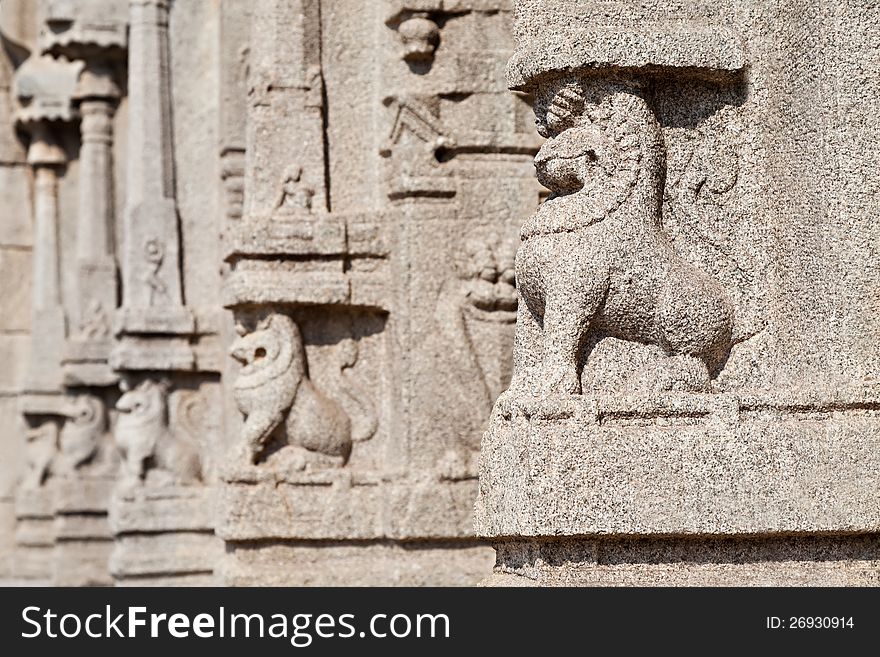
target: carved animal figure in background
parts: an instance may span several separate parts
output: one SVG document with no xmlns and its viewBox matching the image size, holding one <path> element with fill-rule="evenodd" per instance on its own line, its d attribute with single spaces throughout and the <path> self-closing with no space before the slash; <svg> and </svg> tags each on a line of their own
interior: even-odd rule
<svg viewBox="0 0 880 657">
<path fill-rule="evenodd" d="M 23 487 L 29 489 L 36 489 L 41 487 L 48 477 L 57 453 L 58 435 L 58 427 L 55 422 L 48 420 L 34 427 L 29 428 L 26 435 L 27 444 L 26 453 L 26 459 L 28 468 L 22 483 Z"/>
<path fill-rule="evenodd" d="M 201 470 L 198 448 L 188 438 L 172 433 L 168 420 L 168 383 L 146 379 L 135 387 L 123 386 L 124 393 L 115 406 L 119 413 L 115 433 L 115 441 L 123 459 L 123 478 L 130 483 L 136 483 L 144 480 L 148 470 L 155 469 L 170 477 L 174 483 L 187 484 L 201 480 Z"/>
<path fill-rule="evenodd" d="M 587 79 L 561 84 L 536 102 L 539 131 L 549 138 L 534 159 L 538 180 L 554 193 L 523 226 L 515 271 L 521 300 L 517 331 L 516 370 L 511 389 L 527 388 L 538 394 L 581 394 L 580 374 L 588 335 L 594 330 L 624 340 L 657 345 L 668 356 L 663 372 L 657 371 L 653 384 L 666 389 L 706 390 L 712 373 L 726 358 L 733 342 L 733 305 L 718 281 L 678 256 L 661 226 L 661 208 L 665 171 L 665 150 L 660 127 L 641 86 Z"/>
<path fill-rule="evenodd" d="M 290 317 L 275 313 L 261 320 L 253 332 L 243 334 L 232 344 L 231 355 L 243 365 L 234 386 L 234 395 L 239 409 L 246 417 L 243 429 L 243 441 L 248 459 L 254 464 L 259 460 L 271 438 L 276 436 L 285 444 L 299 448 L 306 453 L 298 467 L 304 468 L 311 464 L 344 465 L 350 456 L 353 442 L 368 438 L 375 432 L 376 422 L 370 405 L 362 399 L 365 421 L 353 426 L 352 420 L 339 403 L 329 397 L 316 387 L 309 377 L 305 351 L 300 330 Z M 342 368 L 349 367 L 353 362 L 350 352 Z"/>
<path fill-rule="evenodd" d="M 65 406 L 65 421 L 60 433 L 59 444 L 58 471 L 68 474 L 96 458 L 106 431 L 106 415 L 103 401 L 92 395 L 78 395 L 69 399 Z"/>
</svg>

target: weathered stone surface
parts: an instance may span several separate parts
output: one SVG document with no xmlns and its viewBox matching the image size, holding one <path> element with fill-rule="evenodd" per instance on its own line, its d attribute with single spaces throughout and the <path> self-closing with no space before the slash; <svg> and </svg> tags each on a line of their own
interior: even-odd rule
<svg viewBox="0 0 880 657">
<path fill-rule="evenodd" d="M 517 1 L 517 49 L 507 71 L 511 87 L 535 94 L 536 129 L 547 139 L 535 159 L 537 178 L 552 194 L 523 225 L 516 267 L 519 307 L 512 384 L 496 403 L 482 444 L 480 492 L 476 508 L 477 534 L 495 539 L 498 558 L 490 584 L 586 585 L 877 584 L 880 498 L 876 495 L 878 417 L 876 345 L 860 337 L 877 330 L 878 316 L 859 303 L 842 306 L 843 298 L 879 280 L 872 258 L 832 256 L 853 237 L 837 231 L 837 204 L 848 205 L 854 181 L 847 172 L 824 177 L 798 163 L 840 152 L 829 142 L 854 121 L 820 108 L 824 101 L 860 98 L 850 110 L 866 122 L 877 99 L 845 86 L 852 72 L 846 56 L 864 57 L 870 26 L 845 45 L 838 41 L 858 11 L 852 6 L 806 12 L 799 20 L 782 20 L 768 2 L 751 2 L 745 15 L 699 3 L 618 3 Z M 822 47 L 802 49 L 785 40 L 803 29 L 835 42 L 844 54 L 830 64 Z M 859 238 L 873 244 L 880 236 L 867 214 L 847 213 Z M 808 102 L 802 87 L 818 67 L 826 81 Z M 806 121 L 822 138 L 801 140 Z M 805 193 L 818 202 L 808 209 L 801 204 Z"/>
<path fill-rule="evenodd" d="M 878 397 L 876 169 L 877 15 L 863 3 L 745 0 L 732 8 L 703 0 L 389 0 L 355 3 L 345 0 L 3 0 L 0 14 L 0 196 L 7 211 L 0 230 L 0 422 L 0 512 L 18 516 L 1 537 L 15 579 L 72 584 L 474 584 L 490 571 L 491 541 L 499 550 L 494 583 L 859 583 L 872 583 L 876 566 Z"/>
</svg>

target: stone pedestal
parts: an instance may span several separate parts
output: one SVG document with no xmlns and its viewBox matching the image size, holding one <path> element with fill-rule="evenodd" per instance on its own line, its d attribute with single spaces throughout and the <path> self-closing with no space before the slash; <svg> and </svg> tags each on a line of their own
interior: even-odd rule
<svg viewBox="0 0 880 657">
<path fill-rule="evenodd" d="M 508 584 L 514 574 L 541 585 L 876 585 L 880 580 L 880 503 L 875 483 L 880 451 L 880 417 L 875 410 L 880 404 L 880 389 L 875 385 L 833 390 L 793 391 L 760 396 L 666 394 L 652 398 L 574 398 L 550 401 L 508 396 L 497 403 L 490 430 L 484 439 L 477 533 L 499 541 L 496 574 L 489 583 Z"/>
<path fill-rule="evenodd" d="M 31 581 L 36 584 L 49 585 L 53 577 L 53 554 L 55 535 L 54 517 L 51 491 L 47 486 L 34 489 L 21 488 L 16 492 L 15 506 L 16 520 L 14 565 L 13 570 L 16 579 Z"/>
<path fill-rule="evenodd" d="M 880 496 L 877 485 L 880 409 L 877 335 L 880 317 L 875 299 L 880 272 L 870 251 L 880 242 L 874 196 L 865 196 L 862 165 L 835 169 L 832 159 L 855 163 L 839 133 L 851 131 L 861 158 L 877 149 L 863 140 L 878 102 L 848 82 L 867 61 L 878 61 L 854 5 L 779 21 L 773 2 L 750 0 L 744 13 L 687 2 L 664 8 L 626 3 L 517 0 L 517 49 L 507 69 L 510 87 L 534 94 L 538 131 L 547 138 L 535 160 L 537 179 L 553 193 L 523 226 L 516 267 L 519 307 L 512 384 L 495 405 L 482 445 L 476 530 L 496 546 L 497 562 L 488 585 L 876 585 L 880 580 Z M 822 174 L 804 163 L 829 162 Z"/>
<path fill-rule="evenodd" d="M 146 485 L 116 490 L 110 506 L 109 523 L 115 537 L 114 547 L 110 560 L 110 570 L 118 586 L 207 586 L 214 583 L 213 570 L 223 551 L 222 542 L 213 535 L 215 497 L 211 488 L 204 486 L 152 486 Z"/>
<path fill-rule="evenodd" d="M 114 584 L 109 569 L 109 561 L 113 546 L 113 536 L 108 523 L 107 510 L 114 482 L 112 477 L 82 477 L 57 478 L 53 481 L 54 503 L 54 530 L 55 542 L 53 562 L 54 571 L 53 583 L 58 586 L 106 586 Z"/>
</svg>

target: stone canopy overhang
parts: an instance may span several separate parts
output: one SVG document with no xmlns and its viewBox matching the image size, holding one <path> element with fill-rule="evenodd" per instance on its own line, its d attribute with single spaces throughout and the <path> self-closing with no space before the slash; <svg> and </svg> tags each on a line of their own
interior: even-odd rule
<svg viewBox="0 0 880 657">
<path fill-rule="evenodd" d="M 521 44 L 508 62 L 507 80 L 510 90 L 529 91 L 539 78 L 568 73 L 611 72 L 638 74 L 660 74 L 673 72 L 677 75 L 728 78 L 739 74 L 746 68 L 746 56 L 740 37 L 730 28 L 708 25 L 696 25 L 690 21 L 626 26 L 552 26 L 539 36 Z"/>
</svg>

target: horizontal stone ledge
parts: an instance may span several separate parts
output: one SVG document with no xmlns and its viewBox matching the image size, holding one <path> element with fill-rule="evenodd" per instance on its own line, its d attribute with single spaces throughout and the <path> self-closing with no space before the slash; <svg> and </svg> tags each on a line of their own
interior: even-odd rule
<svg viewBox="0 0 880 657">
<path fill-rule="evenodd" d="M 40 393 L 25 391 L 19 397 L 19 406 L 22 413 L 28 415 L 56 415 L 61 416 L 66 414 L 68 402 L 66 396 L 59 391 L 55 392 Z"/>
<path fill-rule="evenodd" d="M 393 227 L 399 219 L 393 211 L 382 210 L 373 212 L 266 216 L 246 218 L 232 223 L 226 230 L 226 240 L 230 245 L 226 258 L 257 256 L 314 257 L 348 256 L 359 257 L 387 257 L 390 252 L 386 226 Z"/>
<path fill-rule="evenodd" d="M 54 545 L 55 539 L 55 529 L 53 520 L 49 519 L 19 518 L 16 526 L 15 535 L 15 543 L 20 546 L 45 547 Z"/>
<path fill-rule="evenodd" d="M 14 502 L 15 512 L 16 518 L 52 518 L 54 515 L 54 491 L 47 485 L 39 488 L 29 488 L 21 487 L 16 492 Z"/>
<path fill-rule="evenodd" d="M 61 515 L 54 518 L 54 532 L 56 541 L 60 542 L 67 541 L 112 541 L 113 537 L 106 515 L 101 516 L 95 515 Z"/>
<path fill-rule="evenodd" d="M 880 584 L 880 534 L 840 536 L 807 536 L 728 538 L 554 539 L 526 539 L 495 542 L 497 558 L 494 574 L 482 583 L 488 586 L 873 586 Z"/>
<path fill-rule="evenodd" d="M 674 70 L 705 75 L 738 73 L 747 65 L 741 39 L 731 30 L 725 27 L 694 24 L 687 21 L 634 27 L 614 26 L 548 25 L 539 38 L 529 40 L 519 47 L 509 61 L 507 70 L 508 84 L 511 89 L 527 89 L 537 77 L 550 73 L 603 69 L 627 69 L 639 72 L 664 71 Z"/>
<path fill-rule="evenodd" d="M 477 480 L 408 482 L 385 482 L 378 478 L 335 480 L 318 472 L 314 481 L 286 481 L 251 483 L 227 483 L 220 488 L 217 534 L 226 540 L 239 541 L 272 539 L 291 540 L 352 540 L 473 538 L 473 506 L 477 485 Z"/>
<path fill-rule="evenodd" d="M 252 271 L 233 271 L 223 285 L 223 304 L 228 308 L 250 305 L 276 304 L 281 305 L 334 305 L 355 306 L 388 311 L 389 303 L 381 292 L 387 288 L 388 278 L 381 272 L 367 273 L 359 272 L 343 273 L 286 271 L 282 270 L 264 270 Z"/>
<path fill-rule="evenodd" d="M 119 378 L 117 373 L 113 371 L 108 362 L 63 362 L 63 385 L 76 387 L 83 386 L 108 386 L 115 385 Z"/>
<path fill-rule="evenodd" d="M 114 534 L 131 534 L 170 532 L 212 532 L 215 521 L 215 495 L 213 489 L 207 486 L 143 486 L 124 490 L 117 490 L 112 497 L 109 508 L 108 521 Z"/>
<path fill-rule="evenodd" d="M 117 537 L 109 564 L 109 571 L 116 577 L 132 577 L 154 575 L 174 575 L 211 572 L 215 563 L 221 558 L 224 549 L 222 541 L 210 533 L 180 532 L 146 535 L 136 535 Z"/>
<path fill-rule="evenodd" d="M 110 364 L 113 369 L 125 371 L 194 371 L 196 367 L 195 355 L 188 339 L 184 338 L 155 335 L 150 337 L 142 336 L 126 336 L 116 346 L 111 355 Z"/>
<path fill-rule="evenodd" d="M 186 337 L 195 334 L 195 318 L 191 310 L 184 306 L 165 306 L 131 307 L 123 306 L 117 310 L 114 320 L 114 332 L 118 335 L 154 335 Z"/>
<path fill-rule="evenodd" d="M 591 413 L 554 414 L 559 405 L 550 402 L 543 413 L 528 414 L 515 410 L 507 417 L 496 410 L 482 446 L 480 491 L 476 512 L 476 534 L 483 537 L 550 536 L 754 535 L 808 533 L 859 533 L 880 531 L 880 411 L 857 409 L 852 414 L 735 416 L 724 422 L 642 424 L 599 424 L 585 420 Z M 579 402 L 595 406 L 595 399 Z"/>
<path fill-rule="evenodd" d="M 60 477 L 52 480 L 53 508 L 55 514 L 81 514 L 85 513 L 98 514 L 106 514 L 115 479 L 111 478 L 85 477 Z"/>
</svg>

